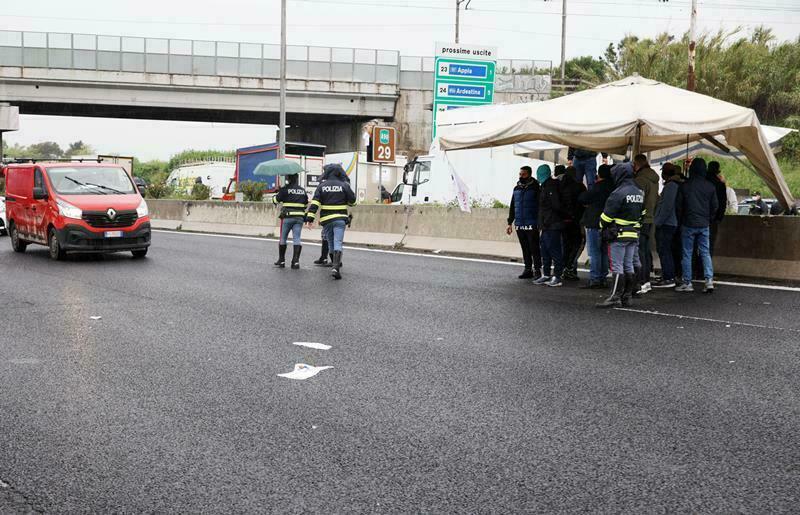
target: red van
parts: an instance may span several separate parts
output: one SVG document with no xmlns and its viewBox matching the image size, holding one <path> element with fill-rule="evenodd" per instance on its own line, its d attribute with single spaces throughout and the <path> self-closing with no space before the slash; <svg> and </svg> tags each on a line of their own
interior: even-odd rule
<svg viewBox="0 0 800 515">
<path fill-rule="evenodd" d="M 136 259 L 146 256 L 151 240 L 151 231 L 148 207 L 127 172 L 118 165 L 97 163 L 67 162 L 49 163 L 10 163 L 4 170 L 6 178 L 6 217 L 13 250 L 22 253 L 30 243 L 48 245 L 51 258 L 58 260 L 63 259 L 67 253 L 106 253 L 130 251 Z"/>
</svg>

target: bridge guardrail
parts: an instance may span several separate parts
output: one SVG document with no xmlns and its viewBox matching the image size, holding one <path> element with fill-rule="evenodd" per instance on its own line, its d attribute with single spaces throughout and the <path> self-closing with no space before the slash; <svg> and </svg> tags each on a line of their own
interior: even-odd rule
<svg viewBox="0 0 800 515">
<path fill-rule="evenodd" d="M 27 32 L 2 30 L 0 34 L 0 66 L 15 66 L 106 71 L 196 75 L 213 75 L 278 79 L 280 75 L 280 46 L 271 44 L 228 42 L 45 32 Z M 287 79 L 399 84 L 400 62 L 399 52 L 388 50 L 288 45 L 287 50 Z"/>
</svg>

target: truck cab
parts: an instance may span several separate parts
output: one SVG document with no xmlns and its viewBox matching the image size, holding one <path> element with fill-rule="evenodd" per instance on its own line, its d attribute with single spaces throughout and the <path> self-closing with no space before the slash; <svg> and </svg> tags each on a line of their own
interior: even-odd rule
<svg viewBox="0 0 800 515">
<path fill-rule="evenodd" d="M 429 186 L 433 161 L 429 156 L 421 156 L 406 164 L 404 168 L 402 181 L 397 184 L 390 196 L 389 202 L 392 204 L 402 204 L 406 205 L 424 203 L 428 203 L 433 201 Z"/>
<path fill-rule="evenodd" d="M 136 259 L 146 256 L 151 240 L 151 229 L 148 207 L 129 174 L 120 165 L 112 164 L 73 162 L 31 162 L 12 163 L 4 169 L 6 180 L 6 214 L 12 247 L 15 252 L 24 252 L 30 244 L 47 245 L 53 260 L 61 260 L 69 253 L 105 253 L 130 251 Z"/>
</svg>

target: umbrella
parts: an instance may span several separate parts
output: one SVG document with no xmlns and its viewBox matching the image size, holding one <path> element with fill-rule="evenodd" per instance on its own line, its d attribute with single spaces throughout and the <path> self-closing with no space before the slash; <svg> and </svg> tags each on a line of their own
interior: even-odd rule
<svg viewBox="0 0 800 515">
<path fill-rule="evenodd" d="M 256 176 L 282 176 L 298 174 L 304 171 L 304 170 L 300 164 L 293 160 L 283 159 L 275 159 L 258 164 L 253 173 Z"/>
</svg>

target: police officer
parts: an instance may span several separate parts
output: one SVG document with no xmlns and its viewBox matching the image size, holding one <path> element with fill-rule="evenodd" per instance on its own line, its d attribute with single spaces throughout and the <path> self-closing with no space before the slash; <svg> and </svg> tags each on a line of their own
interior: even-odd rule
<svg viewBox="0 0 800 515">
<path fill-rule="evenodd" d="M 309 225 L 318 217 L 330 250 L 332 250 L 332 266 L 331 275 L 336 279 L 341 279 L 342 253 L 342 245 L 345 231 L 350 219 L 347 207 L 355 204 L 356 198 L 351 188 L 344 170 L 339 164 L 328 164 L 323 169 L 325 178 L 318 186 L 308 209 L 306 219 Z"/>
<path fill-rule="evenodd" d="M 291 230 L 293 237 L 293 254 L 291 264 L 291 269 L 300 269 L 299 260 L 302 248 L 301 237 L 302 228 L 305 217 L 305 210 L 308 204 L 308 196 L 306 190 L 298 184 L 298 174 L 287 175 L 287 184 L 280 188 L 272 200 L 274 204 L 282 204 L 280 216 L 282 222 L 279 246 L 279 259 L 273 264 L 277 267 L 284 268 L 288 234 Z"/>
<path fill-rule="evenodd" d="M 600 219 L 604 240 L 609 242 L 610 265 L 613 273 L 611 295 L 596 306 L 603 308 L 625 306 L 629 305 L 636 279 L 634 271 L 634 255 L 637 248 L 644 207 L 644 192 L 635 184 L 633 167 L 629 162 L 613 166 L 611 173 L 615 188 L 607 200 Z"/>
</svg>

